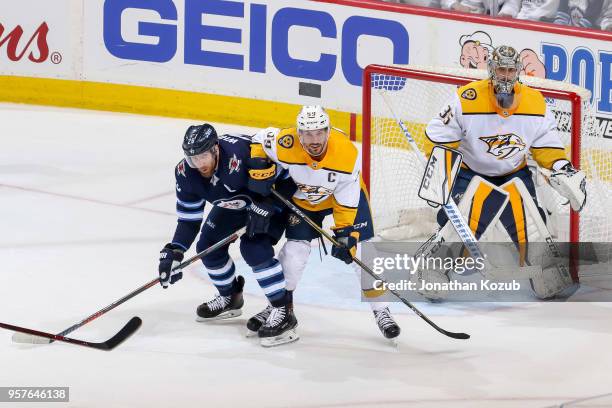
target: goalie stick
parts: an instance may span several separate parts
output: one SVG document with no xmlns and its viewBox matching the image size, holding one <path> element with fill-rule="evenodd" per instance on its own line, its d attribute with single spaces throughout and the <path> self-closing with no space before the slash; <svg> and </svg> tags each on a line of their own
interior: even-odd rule
<svg viewBox="0 0 612 408">
<path fill-rule="evenodd" d="M 10 330 L 35 336 L 59 341 L 83 346 L 100 350 L 110 351 L 116 347 L 128 338 L 138 330 L 142 323 L 142 320 L 138 317 L 132 317 L 124 327 L 120 331 L 107 341 L 101 342 L 91 342 L 40 331 L 4 323 L 0 323 L 0 328 L 4 328 Z"/>
<path fill-rule="evenodd" d="M 284 197 L 273 188 L 271 190 L 272 194 L 282 202 L 298 216 L 310 225 L 314 229 L 327 239 L 334 245 L 340 247 L 344 247 L 342 245 L 318 225 L 289 200 Z M 393 289 L 386 289 L 414 312 L 418 316 L 439 332 L 449 337 L 457 339 L 470 339 L 470 334 L 451 332 L 440 327 L 432 321 L 410 302 L 402 297 L 398 292 Z M 361 260 L 354 256 L 351 256 L 352 260 L 356 263 L 367 273 L 375 279 L 380 280 L 383 284 L 387 282 L 377 275 L 365 264 Z"/>
<path fill-rule="evenodd" d="M 121 298 L 70 327 L 54 336 L 62 337 L 70 333 L 101 316 L 139 294 L 159 283 L 159 276 L 149 282 Z M 184 268 L 212 252 L 236 240 L 246 231 L 246 226 L 242 228 L 220 241 L 212 245 L 176 266 L 173 270 Z M 12 342 L 21 343 L 48 344 L 60 339 L 54 337 L 44 336 L 39 336 L 29 332 L 21 330 L 15 330 L 17 331 L 12 338 Z"/>
</svg>

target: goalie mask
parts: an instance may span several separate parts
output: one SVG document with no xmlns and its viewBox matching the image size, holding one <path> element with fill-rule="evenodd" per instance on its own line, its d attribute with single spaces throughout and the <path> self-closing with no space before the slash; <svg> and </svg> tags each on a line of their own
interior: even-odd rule
<svg viewBox="0 0 612 408">
<path fill-rule="evenodd" d="M 507 46 L 499 46 L 493 52 L 491 57 L 488 62 L 488 74 L 495 96 L 496 101 L 499 107 L 503 109 L 509 109 L 516 102 L 515 85 L 518 81 L 522 65 L 519 58 L 519 53 L 513 47 Z"/>
<path fill-rule="evenodd" d="M 187 164 L 192 168 L 199 170 L 204 177 L 211 177 L 216 169 L 218 160 L 218 137 L 215 128 L 208 123 L 197 126 L 190 126 L 187 130 L 183 140 L 182 146 Z"/>
<path fill-rule="evenodd" d="M 300 142 L 302 146 L 310 156 L 315 157 L 322 156 L 326 151 L 330 130 L 330 119 L 325 109 L 318 105 L 303 106 L 297 117 L 297 130 Z"/>
</svg>

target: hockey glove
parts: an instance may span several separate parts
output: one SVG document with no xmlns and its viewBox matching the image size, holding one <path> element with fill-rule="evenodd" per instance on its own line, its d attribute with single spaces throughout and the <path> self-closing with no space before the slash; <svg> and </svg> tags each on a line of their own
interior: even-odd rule
<svg viewBox="0 0 612 408">
<path fill-rule="evenodd" d="M 347 264 L 353 263 L 353 258 L 356 253 L 357 245 L 359 238 L 359 233 L 355 231 L 353 226 L 348 226 L 343 228 L 334 229 L 334 239 L 343 246 L 339 246 L 333 245 L 331 253 L 333 257 L 337 258 L 343 261 Z"/>
<path fill-rule="evenodd" d="M 176 245 L 168 242 L 160 252 L 159 267 L 160 284 L 165 290 L 169 284 L 173 284 L 182 278 L 182 269 L 172 270 L 172 269 L 180 264 L 184 257 L 184 253 L 183 249 Z"/>
<path fill-rule="evenodd" d="M 248 189 L 263 196 L 267 196 L 271 194 L 271 189 L 274 184 L 276 172 L 276 164 L 272 163 L 266 158 L 255 157 L 247 160 L 247 165 L 249 169 L 249 177 L 247 185 Z"/>
<path fill-rule="evenodd" d="M 271 203 L 263 201 L 264 202 L 257 202 L 253 201 L 248 208 L 247 216 L 246 231 L 248 237 L 252 238 L 257 234 L 264 234 L 268 232 L 271 219 L 275 212 L 275 208 Z"/>
<path fill-rule="evenodd" d="M 569 200 L 571 208 L 575 211 L 581 211 L 584 206 L 587 197 L 586 186 L 586 176 L 583 172 L 574 168 L 568 161 L 564 166 L 553 172 L 549 179 L 550 185 L 561 195 Z"/>
</svg>

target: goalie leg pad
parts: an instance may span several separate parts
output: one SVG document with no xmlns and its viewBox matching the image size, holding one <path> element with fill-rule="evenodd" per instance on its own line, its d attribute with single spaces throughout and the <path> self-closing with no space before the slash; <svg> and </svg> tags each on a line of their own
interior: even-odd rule
<svg viewBox="0 0 612 408">
<path fill-rule="evenodd" d="M 515 209 L 519 207 L 523 209 L 523 225 L 516 225 L 517 237 L 524 239 L 517 242 L 521 262 L 525 262 L 530 258 L 536 260 L 542 267 L 542 273 L 534 274 L 531 280 L 532 287 L 537 297 L 541 299 L 549 299 L 575 286 L 566 262 L 562 260 L 560 251 L 550 234 L 541 215 L 540 211 L 532 197 L 531 193 L 520 178 L 514 178 L 502 186 L 505 190 L 510 192 L 512 205 Z M 540 243 L 538 247 L 532 247 L 530 252 L 527 252 L 527 241 Z"/>
<path fill-rule="evenodd" d="M 524 242 L 530 239 L 529 233 L 534 231 L 526 231 L 529 219 L 525 213 L 524 204 L 524 200 L 529 200 L 537 210 L 537 215 L 535 211 L 533 217 L 538 216 L 541 220 L 546 220 L 544 210 L 539 207 L 531 173 L 528 168 L 524 168 L 513 175 L 512 179 L 501 186 L 505 191 L 509 192 L 510 204 L 505 210 L 502 216 L 501 220 L 504 227 L 510 236 L 513 242 Z M 520 181 L 521 187 L 519 192 L 516 182 Z"/>
<path fill-rule="evenodd" d="M 471 171 L 466 169 L 462 169 L 453 190 L 453 197 L 458 203 L 458 207 L 461 213 L 466 219 L 477 240 L 483 236 L 490 226 L 495 224 L 505 206 L 508 199 L 508 193 Z M 438 214 L 438 223 L 444 228 L 452 230 L 452 226 L 447 221 L 446 214 L 441 210 Z M 449 238 L 453 235 L 445 236 L 445 238 Z"/>
<path fill-rule="evenodd" d="M 460 198 L 458 208 L 460 212 L 466 219 L 476 238 L 480 238 L 486 234 L 499 218 L 508 201 L 508 193 L 469 170 L 462 169 L 463 178 L 456 185 L 457 191 L 452 192 Z M 419 250 L 415 256 L 422 256 L 427 257 L 434 256 L 439 257 L 448 255 L 440 252 L 442 243 L 456 240 L 456 233 L 450 222 L 446 222 L 439 232 L 427 241 Z M 449 281 L 447 270 L 427 270 L 419 269 L 417 273 L 417 286 L 422 288 L 422 282 L 437 283 L 444 283 Z M 431 300 L 438 300 L 444 298 L 447 294 L 441 291 L 418 290 L 420 294 Z"/>
<path fill-rule="evenodd" d="M 453 195 L 459 198 L 458 208 L 463 216 L 464 216 L 476 238 L 479 239 L 486 234 L 490 227 L 496 223 L 505 207 L 508 200 L 508 193 L 502 189 L 498 187 L 472 172 L 467 169 L 468 175 L 462 178 L 463 172 L 460 176 L 460 181 L 456 183 L 457 191 L 453 191 Z M 447 222 L 446 215 L 441 211 L 444 217 L 444 223 L 441 232 L 442 236 L 446 241 L 453 240 L 455 236 L 454 230 L 451 224 Z M 467 170 L 463 169 L 462 172 Z"/>
</svg>

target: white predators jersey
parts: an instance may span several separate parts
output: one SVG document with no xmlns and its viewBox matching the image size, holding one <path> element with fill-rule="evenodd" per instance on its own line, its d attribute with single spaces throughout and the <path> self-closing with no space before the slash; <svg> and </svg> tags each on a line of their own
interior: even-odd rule
<svg viewBox="0 0 612 408">
<path fill-rule="evenodd" d="M 321 161 L 317 161 L 310 157 L 301 145 L 295 128 L 280 129 L 271 127 L 259 131 L 253 138 L 253 142 L 261 145 L 266 156 L 283 168 L 288 170 L 290 176 L 299 187 L 292 200 L 301 207 L 308 210 L 317 211 L 333 208 L 335 227 L 339 228 L 354 224 L 361 191 L 361 160 L 357 149 L 346 135 L 332 127 L 328 141 L 327 152 Z"/>
<path fill-rule="evenodd" d="M 515 105 L 505 110 L 497 106 L 487 79 L 471 83 L 458 89 L 451 99 L 437 116 L 430 121 L 426 128 L 425 134 L 434 144 L 446 144 L 456 148 L 462 153 L 465 166 L 477 173 L 489 176 L 502 176 L 513 172 L 525 166 L 528 153 L 531 153 L 540 166 L 551 169 L 556 162 L 560 165 L 565 164 L 566 156 L 563 145 L 557 134 L 557 123 L 540 92 L 519 83 L 515 84 Z"/>
</svg>

